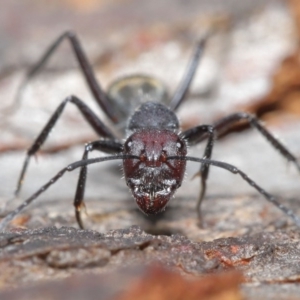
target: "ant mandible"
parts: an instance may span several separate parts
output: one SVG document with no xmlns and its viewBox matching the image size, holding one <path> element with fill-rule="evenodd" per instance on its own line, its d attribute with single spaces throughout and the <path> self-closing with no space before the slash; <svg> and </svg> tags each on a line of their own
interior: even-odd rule
<svg viewBox="0 0 300 300">
<path fill-rule="evenodd" d="M 163 84 L 156 79 L 148 76 L 135 75 L 122 78 L 114 82 L 106 94 L 100 87 L 76 34 L 69 31 L 63 34 L 51 45 L 38 62 L 27 74 L 19 92 L 23 89 L 31 78 L 37 74 L 55 51 L 62 41 L 69 40 L 85 79 L 97 103 L 114 124 L 126 124 L 126 140 L 123 144 L 83 101 L 75 96 L 69 96 L 61 103 L 27 152 L 26 158 L 16 187 L 15 196 L 19 194 L 30 159 L 40 149 L 68 103 L 74 104 L 79 110 L 89 124 L 102 139 L 85 144 L 83 159 L 64 167 L 60 172 L 17 208 L 6 216 L 0 223 L 0 230 L 4 230 L 8 223 L 26 207 L 67 172 L 80 168 L 80 172 L 74 202 L 76 219 L 80 228 L 84 228 L 80 212 L 84 204 L 83 200 L 87 174 L 87 165 L 110 160 L 123 160 L 123 167 L 126 183 L 130 189 L 137 204 L 141 211 L 148 215 L 158 213 L 164 210 L 170 199 L 181 185 L 183 179 L 187 160 L 200 163 L 201 185 L 201 191 L 197 205 L 198 218 L 201 222 L 201 205 L 206 189 L 206 183 L 211 165 L 224 169 L 234 174 L 238 174 L 268 200 L 292 219 L 300 228 L 300 219 L 289 209 L 283 205 L 235 166 L 223 162 L 211 160 L 214 140 L 222 132 L 242 120 L 247 122 L 265 137 L 267 141 L 300 171 L 300 165 L 295 156 L 264 127 L 255 116 L 247 113 L 240 112 L 232 114 L 216 122 L 212 125 L 200 125 L 179 133 L 179 122 L 175 113 L 185 99 L 204 49 L 208 35 L 203 38 L 198 42 L 182 81 L 170 100 L 167 95 Z M 207 139 L 203 158 L 187 156 L 187 145 L 192 146 L 197 144 Z M 110 156 L 88 159 L 88 153 L 94 150 L 110 154 Z"/>
</svg>

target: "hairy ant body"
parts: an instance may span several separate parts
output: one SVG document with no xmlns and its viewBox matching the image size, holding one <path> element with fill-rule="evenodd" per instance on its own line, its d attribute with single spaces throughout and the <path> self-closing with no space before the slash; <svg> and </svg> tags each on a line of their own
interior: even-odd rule
<svg viewBox="0 0 300 300">
<path fill-rule="evenodd" d="M 220 167 L 240 176 L 266 198 L 270 202 L 276 206 L 291 218 L 300 227 L 300 219 L 292 211 L 284 206 L 235 166 L 222 162 L 211 160 L 212 152 L 215 138 L 231 126 L 242 120 L 246 121 L 260 132 L 272 146 L 300 170 L 300 165 L 294 155 L 269 132 L 258 120 L 255 116 L 245 113 L 235 113 L 224 118 L 212 125 L 200 125 L 179 133 L 179 121 L 174 113 L 185 99 L 196 70 L 206 42 L 206 37 L 201 40 L 196 47 L 184 78 L 170 101 L 161 82 L 151 77 L 139 75 L 126 77 L 114 82 L 106 94 L 100 87 L 78 39 L 74 33 L 66 32 L 57 39 L 48 49 L 37 64 L 29 71 L 21 87 L 20 91 L 34 75 L 38 73 L 63 40 L 69 40 L 87 83 L 96 101 L 111 121 L 116 124 L 123 124 L 127 123 L 125 144 L 118 140 L 112 132 L 95 114 L 84 102 L 75 96 L 68 97 L 61 103 L 27 152 L 15 194 L 19 194 L 30 159 L 40 148 L 45 141 L 67 104 L 72 103 L 77 107 L 91 127 L 92 127 L 102 139 L 86 144 L 82 160 L 71 164 L 63 169 L 16 209 L 7 215 L 0 223 L 0 231 L 4 229 L 11 220 L 50 186 L 63 176 L 65 172 L 80 168 L 80 172 L 74 202 L 76 219 L 80 227 L 84 228 L 80 213 L 83 202 L 88 165 L 109 160 L 122 160 L 126 183 L 130 189 L 139 208 L 146 214 L 155 214 L 165 209 L 170 199 L 181 185 L 187 161 L 192 161 L 200 163 L 201 185 L 201 191 L 197 206 L 198 216 L 201 221 L 200 205 L 205 194 L 206 186 L 210 165 Z M 187 145 L 191 146 L 199 143 L 207 138 L 203 159 L 187 156 Z M 89 152 L 97 150 L 111 155 L 110 156 L 88 159 Z"/>
</svg>

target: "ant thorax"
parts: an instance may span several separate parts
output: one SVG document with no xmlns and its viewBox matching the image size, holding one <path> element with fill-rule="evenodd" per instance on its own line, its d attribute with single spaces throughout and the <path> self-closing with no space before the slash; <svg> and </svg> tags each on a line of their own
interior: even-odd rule
<svg viewBox="0 0 300 300">
<path fill-rule="evenodd" d="M 137 108 L 132 116 L 129 120 L 128 125 L 126 130 L 128 136 L 137 131 L 147 128 L 153 128 L 159 130 L 165 129 L 174 132 L 178 132 L 179 128 L 179 122 L 177 117 L 174 112 L 170 110 L 164 105 L 160 103 L 154 102 L 146 102 Z"/>
</svg>

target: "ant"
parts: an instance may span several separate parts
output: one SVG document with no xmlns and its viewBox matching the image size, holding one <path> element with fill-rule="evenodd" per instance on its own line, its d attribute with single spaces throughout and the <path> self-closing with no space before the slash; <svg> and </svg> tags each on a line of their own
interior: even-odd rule
<svg viewBox="0 0 300 300">
<path fill-rule="evenodd" d="M 123 144 L 113 133 L 82 100 L 74 96 L 67 97 L 57 108 L 41 132 L 28 150 L 17 185 L 15 196 L 19 194 L 30 159 L 40 149 L 68 103 L 72 103 L 77 107 L 88 123 L 101 138 L 85 145 L 82 159 L 65 167 L 17 208 L 6 216 L 0 223 L 0 230 L 4 230 L 10 221 L 47 189 L 66 173 L 80 168 L 79 177 L 74 202 L 76 219 L 80 228 L 84 228 L 80 213 L 84 205 L 84 195 L 88 165 L 111 160 L 122 160 L 125 180 L 140 210 L 147 215 L 159 213 L 164 210 L 175 192 L 181 185 L 183 179 L 187 161 L 200 162 L 201 190 L 197 205 L 198 218 L 201 222 L 201 204 L 205 194 L 208 175 L 210 166 L 215 166 L 239 175 L 269 201 L 292 219 L 300 228 L 300 219 L 289 209 L 283 205 L 235 166 L 223 162 L 211 160 L 215 138 L 232 126 L 241 121 L 245 121 L 263 135 L 269 143 L 300 170 L 300 165 L 295 156 L 264 127 L 254 115 L 242 112 L 232 114 L 216 122 L 212 125 L 200 125 L 181 132 L 178 119 L 174 113 L 185 100 L 191 83 L 204 50 L 209 34 L 205 36 L 197 43 L 186 72 L 173 97 L 169 98 L 162 83 L 153 77 L 141 75 L 132 75 L 115 81 L 110 87 L 107 93 L 103 91 L 96 79 L 92 68 L 75 33 L 68 31 L 63 34 L 52 44 L 33 68 L 27 74 L 19 91 L 27 84 L 29 80 L 39 72 L 64 39 L 69 41 L 79 64 L 84 77 L 97 103 L 113 123 L 117 125 L 126 125 L 126 139 Z M 203 158 L 187 156 L 187 146 L 193 146 L 207 139 L 207 143 L 204 152 Z M 89 159 L 88 154 L 93 151 L 99 151 L 110 155 Z"/>
</svg>

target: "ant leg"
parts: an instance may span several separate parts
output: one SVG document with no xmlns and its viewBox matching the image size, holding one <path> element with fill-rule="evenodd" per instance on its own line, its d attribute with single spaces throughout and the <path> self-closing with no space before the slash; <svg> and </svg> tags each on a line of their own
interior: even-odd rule
<svg viewBox="0 0 300 300">
<path fill-rule="evenodd" d="M 197 144 L 202 137 L 208 135 L 208 140 L 207 144 L 205 148 L 203 159 L 210 159 L 212 155 L 213 146 L 214 146 L 215 131 L 213 126 L 209 125 L 201 125 L 196 127 L 192 128 L 181 133 L 180 136 L 187 141 L 188 145 L 193 145 Z M 196 209 L 198 214 L 199 224 L 202 228 L 202 226 L 201 204 L 205 195 L 206 189 L 206 182 L 208 177 L 209 171 L 209 164 L 202 164 L 199 171 L 201 178 L 201 190 L 197 204 Z"/>
<path fill-rule="evenodd" d="M 175 156 L 171 157 L 168 157 L 168 160 L 172 159 L 177 160 L 182 160 L 198 162 L 204 164 L 212 165 L 226 170 L 234 174 L 237 174 L 241 176 L 243 180 L 245 180 L 248 184 L 254 188 L 261 194 L 265 197 L 267 201 L 268 201 L 274 205 L 289 217 L 290 217 L 297 226 L 300 227 L 300 218 L 294 214 L 292 210 L 288 208 L 279 202 L 277 200 L 274 196 L 270 194 L 266 191 L 250 178 L 243 172 L 236 167 L 230 164 L 218 161 L 211 160 L 198 158 L 194 157 L 184 156 Z"/>
<path fill-rule="evenodd" d="M 15 196 L 18 196 L 21 188 L 30 159 L 40 148 L 43 144 L 48 136 L 50 132 L 55 125 L 68 102 L 75 104 L 82 114 L 87 121 L 96 132 L 101 136 L 107 138 L 113 139 L 115 138 L 113 134 L 109 129 L 95 114 L 83 101 L 78 98 L 74 96 L 70 96 L 65 99 L 59 106 L 50 118 L 48 122 L 45 126 L 32 145 L 28 150 L 18 182 L 17 187 L 15 192 Z"/>
<path fill-rule="evenodd" d="M 91 66 L 87 58 L 80 42 L 75 33 L 71 31 L 68 31 L 64 33 L 52 43 L 34 67 L 28 71 L 21 85 L 17 94 L 17 98 L 16 102 L 19 102 L 20 93 L 21 93 L 27 84 L 29 80 L 37 74 L 47 62 L 63 40 L 68 39 L 74 52 L 76 58 L 80 66 L 80 68 L 91 92 L 99 105 L 110 119 L 115 123 L 118 121 L 113 110 L 113 108 L 110 104 L 107 96 L 100 86 L 96 79 L 95 75 Z"/>
<path fill-rule="evenodd" d="M 295 165 L 300 173 L 300 164 L 295 156 L 277 139 L 262 125 L 258 118 L 251 114 L 242 112 L 239 112 L 228 116 L 214 123 L 214 127 L 216 131 L 217 135 L 223 134 L 228 129 L 233 125 L 241 121 L 247 121 L 250 125 L 258 130 L 276 150 L 280 152 L 280 154 Z"/>
<path fill-rule="evenodd" d="M 75 212 L 76 219 L 78 224 L 81 229 L 84 229 L 84 227 L 81 216 L 81 208 L 85 206 L 83 201 L 86 182 L 87 172 L 87 166 L 85 165 L 81 167 L 76 191 L 74 200 Z M 122 153 L 123 149 L 123 145 L 121 143 L 111 140 L 99 140 L 86 144 L 84 152 L 82 159 L 83 161 L 88 159 L 88 153 L 95 150 L 107 153 L 113 154 L 118 153 Z"/>
<path fill-rule="evenodd" d="M 81 160 L 70 164 L 66 167 L 61 170 L 45 184 L 32 195 L 28 198 L 20 205 L 14 210 L 5 216 L 5 218 L 1 220 L 0 225 L 0 232 L 3 232 L 8 223 L 12 220 L 22 211 L 35 200 L 37 199 L 39 195 L 43 193 L 67 172 L 70 172 L 78 168 L 86 166 L 92 164 L 111 160 L 138 159 L 139 157 L 131 155 L 120 154 L 120 155 L 109 156 L 105 157 L 98 157 L 86 160 Z"/>
<path fill-rule="evenodd" d="M 197 44 L 195 48 L 194 52 L 192 56 L 186 72 L 179 86 L 176 90 L 174 94 L 170 103 L 169 108 L 174 111 L 178 109 L 178 108 L 184 100 L 185 99 L 192 81 L 196 72 L 197 68 L 199 64 L 199 61 L 202 56 L 205 45 L 210 33 L 207 33 Z"/>
</svg>

